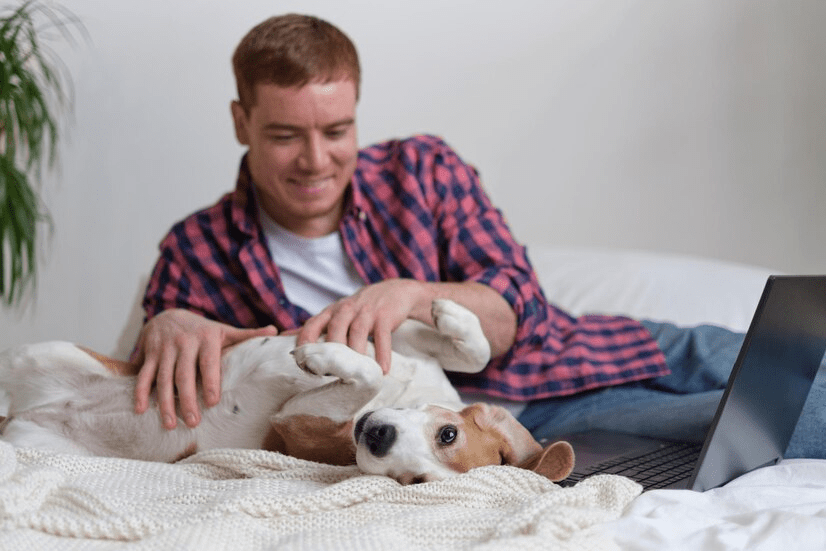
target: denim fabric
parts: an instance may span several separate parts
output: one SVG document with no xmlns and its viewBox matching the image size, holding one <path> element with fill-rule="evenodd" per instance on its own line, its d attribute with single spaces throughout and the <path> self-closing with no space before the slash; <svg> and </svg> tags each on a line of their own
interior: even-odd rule
<svg viewBox="0 0 826 551">
<path fill-rule="evenodd" d="M 817 458 L 822 459 L 826 458 L 826 358 L 824 358 L 816 377 L 813 385 L 803 409 L 802 413 L 785 454 L 785 458 Z"/>
<path fill-rule="evenodd" d="M 612 430 L 655 437 L 675 438 L 690 441 L 702 441 L 709 427 L 743 341 L 744 335 L 711 325 L 683 328 L 668 323 L 645 321 L 644 325 L 649 329 L 664 353 L 672 373 L 666 376 L 577 394 L 569 397 L 544 399 L 530 402 L 518 419 L 537 439 L 550 438 L 563 434 L 592 429 Z M 785 456 L 797 457 L 826 458 L 826 375 L 826 361 L 819 372 Z"/>
</svg>

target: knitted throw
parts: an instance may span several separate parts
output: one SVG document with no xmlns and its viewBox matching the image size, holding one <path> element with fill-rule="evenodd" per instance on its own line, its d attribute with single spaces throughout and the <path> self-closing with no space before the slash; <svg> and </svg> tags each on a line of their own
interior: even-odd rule
<svg viewBox="0 0 826 551">
<path fill-rule="evenodd" d="M 550 549 L 603 550 L 617 547 L 597 530 L 600 523 L 617 518 L 628 503 L 640 493 L 640 487 L 627 479 L 613 476 L 594 477 L 566 490 L 531 472 L 507 466 L 486 467 L 440 482 L 403 486 L 386 477 L 360 475 L 356 467 L 332 467 L 259 450 L 210 450 L 173 464 L 55 454 L 27 449 L 17 450 L 0 441 L 0 549 L 215 549 L 305 549 L 309 550 L 464 549 Z"/>
</svg>

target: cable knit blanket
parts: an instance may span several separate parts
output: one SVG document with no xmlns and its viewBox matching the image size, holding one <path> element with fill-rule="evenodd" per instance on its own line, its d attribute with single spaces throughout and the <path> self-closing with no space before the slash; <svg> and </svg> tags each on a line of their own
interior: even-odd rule
<svg viewBox="0 0 826 551">
<path fill-rule="evenodd" d="M 388 549 L 616 549 L 614 542 L 597 529 L 601 523 L 618 518 L 624 508 L 640 493 L 640 487 L 627 479 L 610 476 L 595 477 L 566 490 L 531 472 L 504 466 L 482 468 L 442 482 L 403 487 L 389 478 L 361 475 L 355 467 L 335 467 L 308 462 L 273 453 L 253 450 L 216 450 L 200 453 L 174 465 L 117 459 L 51 454 L 34 450 L 17 450 L 0 441 L 0 549 L 188 549 L 325 549 L 381 550 Z"/>
</svg>

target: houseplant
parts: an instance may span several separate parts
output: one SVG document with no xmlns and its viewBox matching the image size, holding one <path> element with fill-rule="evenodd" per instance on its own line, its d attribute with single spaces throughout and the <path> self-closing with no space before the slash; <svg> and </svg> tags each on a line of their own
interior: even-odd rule
<svg viewBox="0 0 826 551">
<path fill-rule="evenodd" d="M 20 6 L 0 8 L 0 302 L 7 306 L 18 304 L 27 288 L 34 284 L 37 267 L 37 237 L 39 228 L 49 225 L 49 218 L 38 192 L 43 169 L 54 167 L 59 134 L 60 115 L 71 109 L 71 85 L 66 68 L 44 42 L 55 37 L 73 39 L 73 32 L 83 31 L 76 18 L 63 8 L 36 0 L 26 0 Z"/>
</svg>

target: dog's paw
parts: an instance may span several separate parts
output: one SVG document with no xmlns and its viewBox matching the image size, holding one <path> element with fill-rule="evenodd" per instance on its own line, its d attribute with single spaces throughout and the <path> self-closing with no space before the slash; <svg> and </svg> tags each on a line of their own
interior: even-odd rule
<svg viewBox="0 0 826 551">
<path fill-rule="evenodd" d="M 328 376 L 334 376 L 332 367 L 334 363 L 335 356 L 330 343 L 310 343 L 298 347 L 291 351 L 296 363 L 300 369 L 309 374 L 315 376 L 323 377 Z"/>
<path fill-rule="evenodd" d="M 299 368 L 312 375 L 322 377 L 336 377 L 347 383 L 359 381 L 371 381 L 382 376 L 382 370 L 373 359 L 361 354 L 341 343 L 323 342 L 325 343 L 311 343 L 300 346 L 293 350 L 292 353 Z"/>
<path fill-rule="evenodd" d="M 446 299 L 437 299 L 433 301 L 431 308 L 431 314 L 435 325 L 439 332 L 446 336 L 460 340 L 464 340 L 469 336 L 475 336 L 482 332 L 480 323 L 478 317 L 471 311 L 453 301 Z"/>
<path fill-rule="evenodd" d="M 490 344 L 483 332 L 479 318 L 472 312 L 466 308 L 450 300 L 438 299 L 433 301 L 431 310 L 434 324 L 439 332 L 449 339 L 450 345 L 448 350 L 442 350 L 439 360 L 444 368 L 450 371 L 458 371 L 472 373 L 478 372 L 486 365 L 490 358 Z"/>
</svg>

